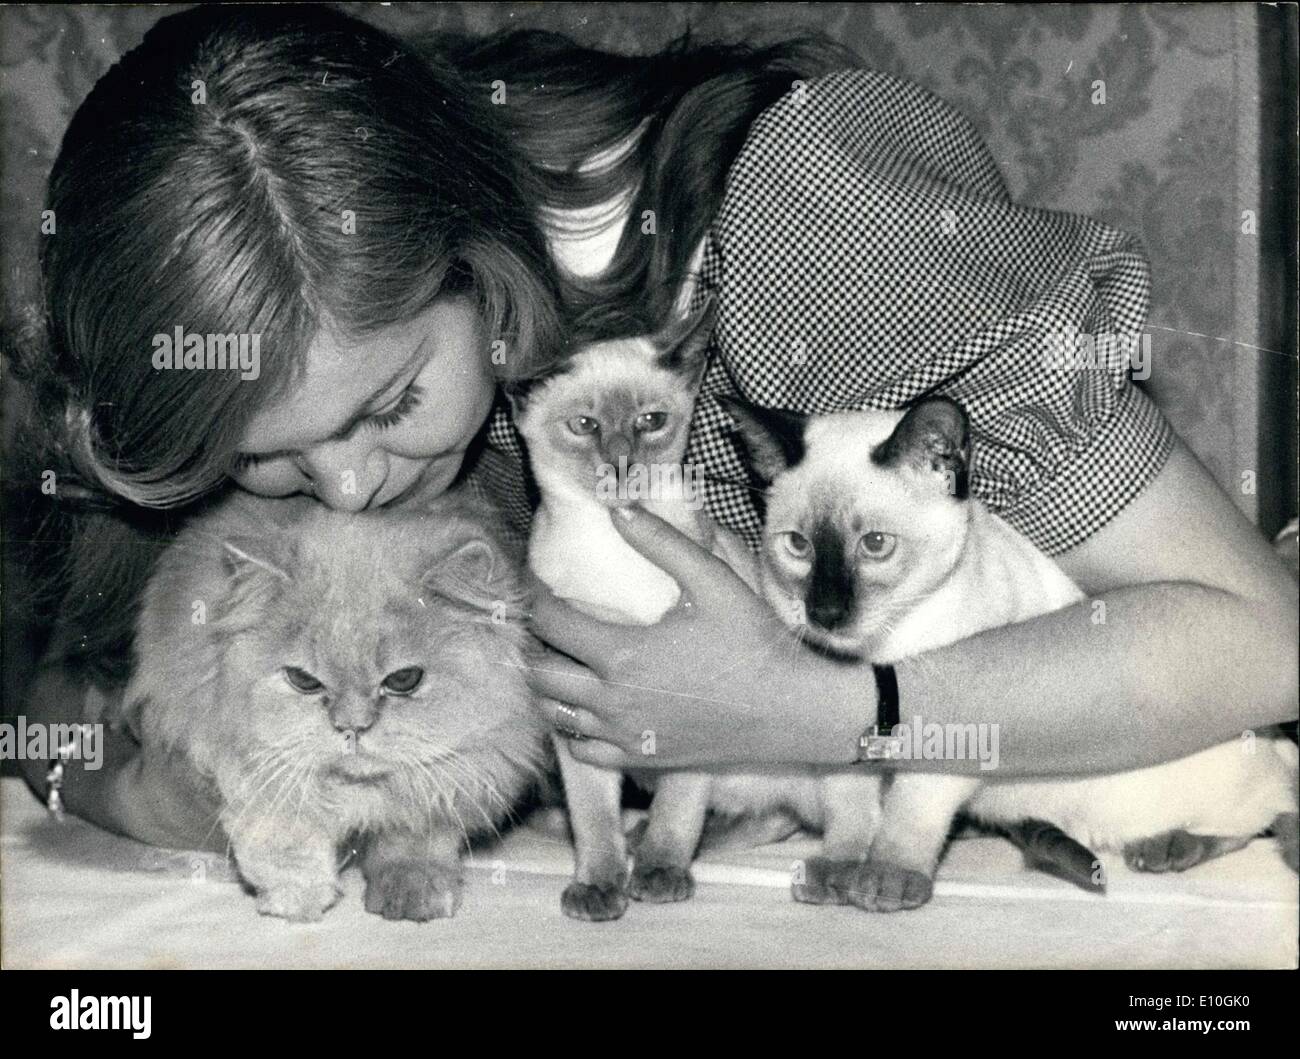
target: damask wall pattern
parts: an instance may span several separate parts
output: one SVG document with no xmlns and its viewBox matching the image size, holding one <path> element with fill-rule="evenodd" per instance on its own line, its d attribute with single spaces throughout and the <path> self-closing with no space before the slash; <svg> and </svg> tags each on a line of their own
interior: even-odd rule
<svg viewBox="0 0 1300 1059">
<path fill-rule="evenodd" d="M 823 31 L 854 48 L 866 64 L 916 80 L 964 111 L 986 138 L 1016 198 L 1031 205 L 1090 213 L 1141 236 L 1152 259 L 1155 286 L 1151 320 L 1153 374 L 1146 385 L 1178 430 L 1250 515 L 1253 502 L 1239 487 L 1243 470 L 1255 470 L 1255 408 L 1252 398 L 1262 358 L 1284 354 L 1258 350 L 1253 302 L 1259 258 L 1244 213 L 1255 209 L 1256 27 L 1250 7 L 1230 5 L 953 5 L 533 4 L 501 5 L 459 3 L 426 5 L 341 5 L 401 36 L 446 29 L 482 33 L 508 26 L 536 26 L 564 32 L 588 44 L 629 52 L 652 50 L 689 29 L 700 39 L 773 38 L 811 30 Z M 70 115 L 101 73 L 170 8 L 51 6 L 0 8 L 0 175 L 0 256 L 9 308 L 28 296 L 46 178 Z"/>
</svg>

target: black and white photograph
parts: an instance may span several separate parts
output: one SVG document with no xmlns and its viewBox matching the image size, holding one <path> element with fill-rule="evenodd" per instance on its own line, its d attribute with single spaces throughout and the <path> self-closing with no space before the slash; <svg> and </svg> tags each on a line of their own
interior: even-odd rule
<svg viewBox="0 0 1300 1059">
<path fill-rule="evenodd" d="M 457 3 L 0 6 L 0 225 L 3 532 L 0 830 L 0 966 L 65 973 L 210 970 L 938 970 L 961 993 L 998 971 L 1272 972 L 1297 970 L 1300 899 L 1297 454 L 1297 6 L 1254 4 Z M 1096 1020 L 1111 1034 L 1250 1032 L 1250 990 L 1123 985 Z M 43 1027 L 150 1037 L 150 1008 L 110 974 L 103 989 L 52 976 L 32 1017 Z"/>
</svg>

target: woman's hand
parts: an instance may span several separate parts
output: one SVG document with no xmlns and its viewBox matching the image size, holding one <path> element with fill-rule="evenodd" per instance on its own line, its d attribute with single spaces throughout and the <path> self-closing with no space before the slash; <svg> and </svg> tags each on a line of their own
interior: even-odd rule
<svg viewBox="0 0 1300 1059">
<path fill-rule="evenodd" d="M 127 735 L 103 725 L 99 768 L 88 768 L 78 759 L 67 763 L 62 797 L 67 811 L 103 828 L 153 845 L 167 848 L 224 851 L 227 841 L 217 822 L 219 806 L 212 791 L 182 755 L 148 752 Z M 28 723 L 76 725 L 84 721 L 99 723 L 99 716 L 86 714 L 86 704 L 95 693 L 60 667 L 47 664 L 40 669 L 27 696 L 26 713 Z M 47 761 L 25 761 L 24 776 L 37 795 L 44 799 Z"/>
<path fill-rule="evenodd" d="M 570 741 L 575 758 L 614 768 L 667 768 L 764 763 L 847 764 L 855 758 L 857 737 L 875 716 L 875 684 L 865 667 L 834 662 L 812 652 L 726 564 L 660 519 L 638 508 L 621 508 L 612 520 L 628 542 L 677 581 L 683 591 L 678 605 L 653 626 L 610 624 L 574 609 L 536 582 L 532 629 L 544 641 L 571 657 L 552 654 L 534 670 L 533 685 L 540 693 L 572 708 L 565 716 L 557 716 L 557 702 L 542 702 L 547 721 L 577 729 L 589 738 Z"/>
</svg>

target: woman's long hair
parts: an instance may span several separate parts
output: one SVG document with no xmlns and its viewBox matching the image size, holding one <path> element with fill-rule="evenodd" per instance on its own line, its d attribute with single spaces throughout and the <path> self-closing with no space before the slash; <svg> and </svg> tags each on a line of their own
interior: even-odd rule
<svg viewBox="0 0 1300 1059">
<path fill-rule="evenodd" d="M 41 245 L 41 306 L 26 324 L 17 360 L 43 419 L 29 467 L 56 470 L 59 498 L 97 496 L 102 502 L 34 505 L 46 513 L 45 537 L 60 541 L 55 591 L 66 651 L 105 678 L 123 677 L 137 597 L 159 547 L 175 529 L 171 512 L 221 486 L 246 426 L 259 407 L 295 385 L 313 337 L 326 325 L 356 338 L 411 318 L 452 287 L 476 293 L 491 339 L 505 341 L 504 378 L 531 376 L 562 352 L 566 324 L 594 309 L 616 308 L 654 328 L 721 200 L 727 170 L 756 115 L 799 79 L 852 63 L 852 56 L 828 44 L 803 42 L 765 47 L 676 44 L 657 57 L 620 56 L 584 48 L 559 35 L 531 31 L 407 44 L 337 11 L 289 6 L 200 8 L 163 19 L 99 81 L 75 114 L 50 177 L 48 199 L 58 230 Z M 629 194 L 634 218 L 654 209 L 659 237 L 647 240 L 629 223 L 608 273 L 587 283 L 558 275 L 537 212 L 591 205 Z M 232 370 L 155 371 L 153 338 L 179 328 L 186 333 L 260 335 L 261 375 L 248 381 Z M 588 156 L 637 138 L 619 163 L 595 174 L 579 171 Z M 493 100 L 498 81 L 507 87 L 503 106 Z"/>
</svg>

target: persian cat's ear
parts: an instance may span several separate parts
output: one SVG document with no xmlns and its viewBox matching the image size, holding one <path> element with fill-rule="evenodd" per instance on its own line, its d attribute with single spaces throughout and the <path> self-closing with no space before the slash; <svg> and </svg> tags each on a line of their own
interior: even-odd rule
<svg viewBox="0 0 1300 1059">
<path fill-rule="evenodd" d="M 804 453 L 804 431 L 809 418 L 807 414 L 779 409 L 766 409 L 727 394 L 719 394 L 715 396 L 719 405 L 737 424 L 750 467 L 765 482 L 770 484 L 777 476 L 799 463 Z"/>
<path fill-rule="evenodd" d="M 705 366 L 707 349 L 716 324 L 717 310 L 717 300 L 711 293 L 702 305 L 692 312 L 671 322 L 651 339 L 659 352 L 656 363 L 663 368 L 686 376 L 693 380 L 701 375 Z"/>
<path fill-rule="evenodd" d="M 265 603 L 269 601 L 277 588 L 291 581 L 287 560 L 275 537 L 234 536 L 223 539 L 221 543 L 222 570 L 225 576 L 226 590 L 217 607 L 213 629 L 224 632 L 231 632 L 251 627 L 258 622 Z"/>
<path fill-rule="evenodd" d="M 265 539 L 241 536 L 227 538 L 222 541 L 222 553 L 223 571 L 232 582 L 239 582 L 257 576 L 270 576 L 286 581 L 291 579 L 282 560 L 275 554 L 275 550 Z"/>
<path fill-rule="evenodd" d="M 512 612 L 523 600 L 522 588 L 514 565 L 498 544 L 487 537 L 480 536 L 463 542 L 437 558 L 421 578 L 423 584 L 444 598 L 490 613 L 498 613 L 503 605 Z"/>
</svg>

